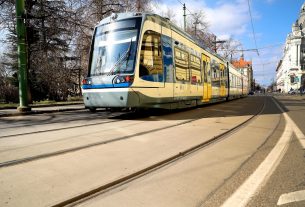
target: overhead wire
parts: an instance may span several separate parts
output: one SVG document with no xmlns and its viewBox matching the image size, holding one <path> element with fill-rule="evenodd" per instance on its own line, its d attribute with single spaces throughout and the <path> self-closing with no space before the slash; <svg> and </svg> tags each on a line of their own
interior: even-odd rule
<svg viewBox="0 0 305 207">
<path fill-rule="evenodd" d="M 264 65 L 260 57 L 258 48 L 257 43 L 257 41 L 254 28 L 253 18 L 251 10 L 250 0 L 247 0 L 249 13 L 250 17 L 252 32 L 255 46 L 255 50 L 256 49 L 260 64 L 258 64 L 262 66 L 263 75 L 262 76 L 262 82 L 264 81 L 265 77 L 264 73 L 265 69 L 265 63 Z M 262 85 L 264 85 L 263 82 Z"/>
<path fill-rule="evenodd" d="M 250 50 L 254 50 L 256 51 L 258 56 L 259 56 L 260 64 L 255 64 L 257 65 L 261 65 L 263 68 L 264 71 L 264 66 L 267 64 L 263 64 L 260 57 L 259 50 L 266 49 L 266 48 L 270 48 L 282 45 L 284 44 L 279 44 L 258 48 L 256 35 L 255 32 L 253 20 L 253 17 L 251 9 L 250 0 L 247 0 L 248 8 L 251 24 L 253 39 L 254 39 L 255 49 L 248 49 Z M 185 5 L 185 3 L 183 3 L 179 0 L 177 0 L 181 5 L 185 6 L 186 9 L 189 13 L 191 15 L 195 17 L 196 17 Z"/>
<path fill-rule="evenodd" d="M 185 6 L 186 10 L 190 13 L 187 15 L 191 15 L 195 17 L 196 19 L 196 15 L 189 10 L 185 5 L 185 3 L 183 3 L 179 0 L 177 0 L 181 5 Z"/>
<path fill-rule="evenodd" d="M 250 0 L 247 0 L 248 4 L 248 8 L 251 22 L 252 32 L 254 40 L 255 46 L 255 48 L 257 49 L 257 53 L 259 57 L 259 55 L 258 48 L 256 38 L 254 27 L 252 13 L 251 11 Z"/>
</svg>

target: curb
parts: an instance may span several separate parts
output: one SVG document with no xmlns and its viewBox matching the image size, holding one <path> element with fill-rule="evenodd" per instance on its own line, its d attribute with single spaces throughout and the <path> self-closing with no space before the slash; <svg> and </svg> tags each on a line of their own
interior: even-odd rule
<svg viewBox="0 0 305 207">
<path fill-rule="evenodd" d="M 44 104 L 34 105 L 30 105 L 31 108 L 46 107 L 61 106 L 77 105 L 81 105 L 85 103 L 81 102 L 76 102 L 74 103 L 65 103 L 59 104 L 61 103 L 53 104 Z M 17 107 L 6 107 L 0 108 L 0 112 L 1 110 L 12 109 L 17 109 L 18 105 Z"/>
<path fill-rule="evenodd" d="M 72 111 L 83 110 L 86 108 L 84 107 L 82 108 L 75 108 L 61 109 L 45 110 L 34 111 L 26 112 L 19 112 L 3 114 L 0 114 L 0 118 L 3 117 L 8 117 L 19 116 L 23 116 L 35 114 L 53 113 L 59 112 Z"/>
</svg>

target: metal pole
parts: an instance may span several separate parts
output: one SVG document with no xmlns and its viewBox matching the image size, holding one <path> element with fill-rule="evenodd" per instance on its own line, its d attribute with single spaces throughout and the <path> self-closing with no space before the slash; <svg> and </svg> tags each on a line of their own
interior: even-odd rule
<svg viewBox="0 0 305 207">
<path fill-rule="evenodd" d="M 186 31 L 186 7 L 184 2 L 183 7 L 184 16 L 183 14 L 184 20 L 184 31 Z"/>
<path fill-rule="evenodd" d="M 25 5 L 24 0 L 16 0 L 16 6 L 17 26 L 16 30 L 17 28 L 18 48 L 18 68 L 19 90 L 19 95 L 20 105 L 17 110 L 21 112 L 30 111 L 31 109 L 28 104 L 28 87 L 27 80 L 28 82 L 27 75 L 27 51 L 26 38 L 25 15 Z"/>
<path fill-rule="evenodd" d="M 217 43 L 216 38 L 217 38 L 215 34 L 214 37 L 214 52 L 217 53 Z"/>
</svg>

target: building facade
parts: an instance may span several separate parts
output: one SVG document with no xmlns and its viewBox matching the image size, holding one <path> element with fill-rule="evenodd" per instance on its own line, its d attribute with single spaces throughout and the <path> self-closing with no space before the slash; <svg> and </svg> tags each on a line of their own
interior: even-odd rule
<svg viewBox="0 0 305 207">
<path fill-rule="evenodd" d="M 244 55 L 241 55 L 240 59 L 238 60 L 233 60 L 232 63 L 237 70 L 239 72 L 244 75 L 248 77 L 248 84 L 251 88 L 251 90 L 254 90 L 253 73 L 252 65 L 252 61 L 247 61 L 244 59 Z"/>
<path fill-rule="evenodd" d="M 281 92 L 287 92 L 293 89 L 294 90 L 305 88 L 305 2 L 301 8 L 300 12 L 299 17 L 296 21 L 292 26 L 292 32 L 288 34 L 285 45 L 284 52 L 282 59 L 280 60 L 276 69 L 276 80 L 277 90 Z"/>
</svg>

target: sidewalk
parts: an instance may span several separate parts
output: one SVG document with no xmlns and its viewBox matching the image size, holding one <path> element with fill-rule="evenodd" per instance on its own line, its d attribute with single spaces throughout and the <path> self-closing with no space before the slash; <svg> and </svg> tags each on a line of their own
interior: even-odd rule
<svg viewBox="0 0 305 207">
<path fill-rule="evenodd" d="M 0 117 L 16 116 L 23 115 L 36 114 L 49 113 L 67 111 L 80 110 L 85 109 L 85 108 L 84 104 L 80 103 L 75 103 L 77 104 L 61 105 L 50 105 L 36 106 L 31 108 L 33 109 L 29 112 L 22 113 L 17 111 L 17 109 L 0 109 Z"/>
<path fill-rule="evenodd" d="M 305 101 L 305 94 L 302 95 L 298 94 L 294 95 L 284 94 L 274 94 L 273 96 L 277 98 L 288 99 L 301 101 Z"/>
</svg>

